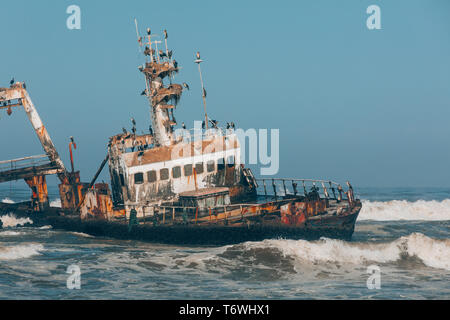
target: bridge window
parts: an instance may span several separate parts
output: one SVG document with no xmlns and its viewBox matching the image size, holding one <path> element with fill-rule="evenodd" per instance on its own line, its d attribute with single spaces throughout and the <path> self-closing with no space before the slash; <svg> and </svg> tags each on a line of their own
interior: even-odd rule
<svg viewBox="0 0 450 320">
<path fill-rule="evenodd" d="M 233 154 L 231 157 L 230 155 L 227 159 L 227 166 L 230 168 L 234 166 L 235 164 L 235 157 Z"/>
<path fill-rule="evenodd" d="M 207 162 L 207 172 L 211 172 L 215 171 L 215 164 L 214 160 L 211 160 Z"/>
<path fill-rule="evenodd" d="M 138 173 L 134 174 L 134 183 L 137 184 L 142 184 L 144 182 L 144 178 L 143 173 Z"/>
<path fill-rule="evenodd" d="M 226 159 L 222 158 L 218 160 L 218 168 L 219 172 L 220 170 L 224 170 L 225 166 L 225 160 Z"/>
<path fill-rule="evenodd" d="M 164 168 L 160 170 L 160 180 L 168 180 L 169 178 L 169 170 L 166 168 Z"/>
<path fill-rule="evenodd" d="M 173 178 L 179 178 L 181 175 L 181 167 L 179 166 L 175 166 L 177 167 L 173 167 L 172 170 L 172 174 Z"/>
<path fill-rule="evenodd" d="M 157 181 L 157 175 L 155 170 L 152 170 L 148 172 L 147 173 L 148 182 L 151 183 Z"/>
<path fill-rule="evenodd" d="M 199 174 L 203 173 L 204 171 L 204 165 L 202 161 L 201 163 L 197 163 L 195 166 L 196 173 Z"/>
<path fill-rule="evenodd" d="M 193 173 L 193 168 L 192 164 L 188 164 L 184 166 L 184 172 L 185 176 L 191 176 Z"/>
</svg>

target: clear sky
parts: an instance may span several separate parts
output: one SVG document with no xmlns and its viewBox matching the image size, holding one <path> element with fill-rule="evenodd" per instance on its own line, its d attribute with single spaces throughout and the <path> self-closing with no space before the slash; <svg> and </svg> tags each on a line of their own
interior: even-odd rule
<svg viewBox="0 0 450 320">
<path fill-rule="evenodd" d="M 450 186 L 450 0 L 383 0 L 221 1 L 110 1 L 64 0 L 26 1 L 1 1 L 0 8 L 0 87 L 7 87 L 12 76 L 18 81 L 25 81 L 31 96 L 66 165 L 70 169 L 68 157 L 68 136 L 74 136 L 79 148 L 75 152 L 76 168 L 81 170 L 82 179 L 89 182 L 105 155 L 108 137 L 120 132 L 122 127 L 131 128 L 130 117 L 137 119 L 138 133 L 148 128 L 149 116 L 147 100 L 139 95 L 144 88 L 143 78 L 137 68 L 143 61 L 137 46 L 134 18 L 138 19 L 142 34 L 148 25 L 157 35 L 168 29 L 169 45 L 182 69 L 176 80 L 189 83 L 191 90 L 184 93 L 176 112 L 176 119 L 192 126 L 192 121 L 203 117 L 199 78 L 193 55 L 198 49 L 206 61 L 202 66 L 207 89 L 209 115 L 222 122 L 233 121 L 241 128 L 280 128 L 280 177 L 329 178 L 342 182 L 348 179 L 356 186 Z M 23 111 L 16 111 L 9 118 L 4 110 L 0 114 L 0 160 L 43 153 Z M 370 30 L 366 27 L 367 7 L 373 3 L 381 8 L 381 30 Z M 81 7 L 81 30 L 68 30 L 66 9 L 71 3 Z"/>
</svg>

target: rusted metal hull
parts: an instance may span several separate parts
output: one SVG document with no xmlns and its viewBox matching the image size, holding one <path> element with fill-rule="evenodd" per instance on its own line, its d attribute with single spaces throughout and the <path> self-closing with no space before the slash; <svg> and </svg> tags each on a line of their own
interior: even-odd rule
<svg viewBox="0 0 450 320">
<path fill-rule="evenodd" d="M 301 225 L 288 225 L 276 220 L 258 223 L 235 225 L 214 224 L 206 225 L 185 224 L 175 225 L 155 225 L 150 221 L 129 227 L 128 222 L 113 222 L 99 219 L 83 220 L 77 215 L 61 215 L 61 211 L 51 207 L 45 212 L 35 213 L 31 215 L 15 205 L 14 211 L 12 205 L 1 204 L 0 209 L 4 212 L 12 211 L 19 216 L 27 216 L 32 218 L 35 225 L 51 224 L 53 228 L 86 233 L 94 236 L 107 237 L 126 240 L 136 240 L 170 244 L 187 245 L 221 245 L 237 243 L 248 241 L 260 241 L 266 239 L 275 239 L 279 238 L 294 239 L 316 240 L 323 237 L 346 240 L 351 240 L 357 218 L 361 207 L 356 205 L 351 211 L 341 215 L 318 217 L 312 220 L 308 220 Z"/>
</svg>

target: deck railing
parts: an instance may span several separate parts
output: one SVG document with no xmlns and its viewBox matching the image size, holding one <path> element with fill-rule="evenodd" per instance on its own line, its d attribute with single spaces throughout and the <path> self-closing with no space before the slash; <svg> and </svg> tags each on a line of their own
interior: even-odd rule
<svg viewBox="0 0 450 320">
<path fill-rule="evenodd" d="M 8 160 L 0 161 L 0 172 L 5 171 L 20 169 L 31 167 L 35 167 L 40 166 L 47 164 L 51 164 L 47 155 L 37 155 L 35 156 L 23 157 L 23 158 Z"/>
<path fill-rule="evenodd" d="M 349 199 L 349 192 L 344 190 L 341 185 L 333 181 L 329 180 L 303 179 L 281 178 L 258 178 L 260 179 L 255 179 L 257 183 L 257 191 L 258 195 L 265 196 L 266 198 L 273 197 L 276 199 L 279 197 L 302 196 L 309 196 L 313 192 L 317 192 L 321 198 L 332 199 L 340 201 L 340 200 Z M 347 188 L 351 188 L 350 183 Z"/>
</svg>

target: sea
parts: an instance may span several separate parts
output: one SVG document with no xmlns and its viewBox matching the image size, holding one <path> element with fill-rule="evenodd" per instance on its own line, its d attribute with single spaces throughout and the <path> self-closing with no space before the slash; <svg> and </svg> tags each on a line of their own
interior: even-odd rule
<svg viewBox="0 0 450 320">
<path fill-rule="evenodd" d="M 55 229 L 51 226 L 33 227 L 32 219 L 18 218 L 7 212 L 0 213 L 4 228 L 0 230 L 0 299 L 278 299 L 450 299 L 450 188 L 359 188 L 355 193 L 362 199 L 363 205 L 351 242 L 324 238 L 317 241 L 291 240 L 281 238 L 223 246 L 180 246 L 120 240 Z M 4 185 L 0 189 L 0 202 L 17 202 L 30 199 L 30 192 L 27 188 Z M 51 206 L 60 206 L 57 189 L 49 187 Z"/>
</svg>

